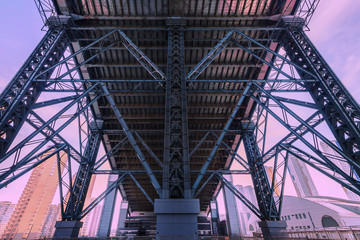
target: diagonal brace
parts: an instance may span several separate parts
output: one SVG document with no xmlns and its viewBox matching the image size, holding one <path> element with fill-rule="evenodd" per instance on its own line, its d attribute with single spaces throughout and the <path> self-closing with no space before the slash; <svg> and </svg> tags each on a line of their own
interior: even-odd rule
<svg viewBox="0 0 360 240">
<path fill-rule="evenodd" d="M 145 157 L 135 139 L 132 133 L 128 127 L 119 110 L 104 83 L 100 83 L 103 90 L 107 99 L 117 118 L 121 126 L 129 141 L 136 153 L 138 158 L 142 164 L 150 178 L 152 184 L 156 190 L 159 195 L 161 194 L 161 189 L 160 185 L 152 171 Z"/>
<path fill-rule="evenodd" d="M 262 212 L 250 201 L 227 180 L 220 174 L 216 173 L 216 177 L 223 183 L 223 185 L 229 189 L 244 205 L 248 207 L 248 209 L 252 211 L 258 218 L 263 219 L 265 218 Z"/>
<path fill-rule="evenodd" d="M 165 79 L 165 75 L 156 65 L 156 64 L 151 61 L 130 39 L 123 31 L 119 30 L 118 31 L 121 38 L 121 42 L 124 46 L 136 59 L 148 72 L 153 78 L 157 80 L 161 80 Z"/>
<path fill-rule="evenodd" d="M 231 30 L 230 32 L 225 35 L 225 36 L 202 60 L 187 74 L 186 79 L 187 81 L 191 81 L 197 79 L 197 78 L 210 64 L 226 47 L 229 44 L 235 30 Z"/>
<path fill-rule="evenodd" d="M 221 146 L 223 138 L 225 137 L 227 131 L 230 127 L 238 112 L 246 96 L 250 89 L 252 84 L 250 82 L 245 88 L 238 102 L 231 115 L 226 124 L 217 141 L 206 161 L 202 167 L 199 174 L 194 183 L 192 187 L 192 193 L 194 194 L 202 179 L 206 172 L 206 171 L 210 164 L 212 160 L 215 156 L 218 149 Z"/>
</svg>

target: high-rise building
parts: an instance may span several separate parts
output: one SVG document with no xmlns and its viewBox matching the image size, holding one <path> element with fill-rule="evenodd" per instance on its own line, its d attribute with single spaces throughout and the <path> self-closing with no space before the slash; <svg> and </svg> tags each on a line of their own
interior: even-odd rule
<svg viewBox="0 0 360 240">
<path fill-rule="evenodd" d="M 321 147 L 324 152 L 330 155 L 335 156 L 331 158 L 334 164 L 338 166 L 341 170 L 348 174 L 350 173 L 350 166 L 338 153 L 328 146 L 325 142 L 321 141 L 320 144 Z M 358 201 L 360 201 L 360 196 L 354 193 L 346 188 L 343 187 L 344 190 L 349 200 Z M 339 146 L 336 141 L 332 141 L 332 143 L 338 146 Z M 356 174 L 355 171 L 354 174 Z"/>
<path fill-rule="evenodd" d="M 34 168 L 11 217 L 7 225 L 2 238 L 9 239 L 21 239 L 25 238 L 30 239 L 38 239 L 42 237 L 43 226 L 44 226 L 47 218 L 52 211 L 51 207 L 51 203 L 58 185 L 57 157 L 54 155 L 38 166 Z"/>
<path fill-rule="evenodd" d="M 60 210 L 60 206 L 58 205 L 51 205 L 49 209 L 48 214 L 45 221 L 41 234 L 41 238 L 50 238 L 53 236 L 55 229 L 55 224 L 59 216 Z"/>
<path fill-rule="evenodd" d="M 15 208 L 15 204 L 9 201 L 1 201 L 0 204 L 0 236 L 2 235 L 8 222 L 9 221 L 12 214 Z"/>
<path fill-rule="evenodd" d="M 245 235 L 252 236 L 252 232 L 260 230 L 259 229 L 258 222 L 259 220 L 257 216 L 243 203 L 238 199 L 236 199 L 236 204 L 238 211 L 238 216 L 242 235 Z M 236 185 L 236 189 L 245 197 L 256 206 L 257 206 L 257 202 L 254 189 L 252 186 L 248 186 Z"/>
<path fill-rule="evenodd" d="M 238 211 L 236 201 L 234 194 L 227 188 L 224 188 L 223 192 L 226 214 L 227 231 L 230 236 L 239 236 L 243 233 L 241 231 L 240 222 L 238 216 Z M 224 176 L 229 182 L 233 182 L 232 176 L 230 175 L 226 175 Z"/>
<path fill-rule="evenodd" d="M 274 176 L 274 172 L 273 167 L 269 166 L 264 166 L 266 173 L 267 173 L 268 181 L 271 187 L 272 183 L 272 180 Z M 275 175 L 274 187 L 274 191 L 276 196 L 280 196 L 280 191 L 277 185 L 277 180 Z"/>
<path fill-rule="evenodd" d="M 85 217 L 83 221 L 83 225 L 81 229 L 80 230 L 80 236 L 88 236 L 91 217 L 93 211 L 90 211 Z M 85 199 L 84 210 L 94 199 L 91 197 L 95 181 L 96 177 L 94 174 L 92 178 L 91 178 L 87 194 Z"/>
<path fill-rule="evenodd" d="M 96 237 L 97 235 L 99 222 L 101 214 L 102 209 L 102 205 L 98 204 L 93 210 L 90 226 L 89 235 L 87 236 L 92 237 Z"/>
<path fill-rule="evenodd" d="M 290 175 L 297 194 L 298 196 L 303 198 L 305 197 L 318 196 L 318 193 L 310 174 L 304 162 L 293 156 L 289 156 L 288 163 L 288 170 Z"/>
</svg>

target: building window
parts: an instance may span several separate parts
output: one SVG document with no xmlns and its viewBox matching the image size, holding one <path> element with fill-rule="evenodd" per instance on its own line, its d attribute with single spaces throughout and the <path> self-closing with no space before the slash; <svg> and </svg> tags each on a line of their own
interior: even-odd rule
<svg viewBox="0 0 360 240">
<path fill-rule="evenodd" d="M 298 219 L 298 214 L 295 214 L 295 218 Z"/>
<path fill-rule="evenodd" d="M 304 212 L 303 214 L 303 218 L 306 218 L 306 214 Z"/>
</svg>

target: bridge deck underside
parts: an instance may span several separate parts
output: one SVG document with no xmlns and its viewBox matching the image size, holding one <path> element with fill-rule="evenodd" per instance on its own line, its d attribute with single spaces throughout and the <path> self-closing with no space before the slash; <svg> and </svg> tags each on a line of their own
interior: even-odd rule
<svg viewBox="0 0 360 240">
<path fill-rule="evenodd" d="M 72 31 L 78 45 L 85 46 L 90 43 L 89 39 L 96 39 L 106 34 L 113 28 L 120 28 L 165 74 L 167 61 L 167 41 L 166 18 L 173 16 L 180 16 L 186 20 L 185 41 L 185 72 L 188 73 L 226 34 L 232 27 L 262 27 L 271 26 L 275 23 L 268 17 L 281 13 L 284 1 L 256 0 L 257 1 L 242 0 L 222 1 L 216 0 L 198 1 L 194 0 L 180 1 L 151 0 L 141 1 L 114 1 L 82 0 L 71 6 L 64 5 L 63 1 L 58 1 L 58 10 L 63 15 L 74 14 L 78 16 Z M 158 83 L 145 81 L 154 79 L 120 43 L 90 62 L 82 68 L 85 78 L 125 80 L 128 82 L 108 83 L 106 84 L 130 129 L 141 137 L 161 161 L 163 157 L 165 108 L 165 89 Z M 241 95 L 242 83 L 215 83 L 203 82 L 190 85 L 187 93 L 189 140 L 190 152 L 208 131 L 212 131 L 218 136 L 224 127 Z M 259 76 L 262 65 L 252 56 L 231 44 L 216 58 L 198 78 L 198 80 L 226 79 L 247 79 Z M 95 110 L 98 118 L 103 119 L 105 132 L 104 141 L 108 151 L 126 136 L 104 96 L 96 103 Z M 127 178 L 122 185 L 123 193 L 129 202 L 132 211 L 152 211 L 153 207 L 135 184 L 131 178 Z M 112 168 L 122 170 L 144 170 L 131 145 L 127 143 L 112 159 Z M 191 181 L 194 182 L 199 171 L 209 155 L 216 141 L 216 136 L 209 136 L 190 158 Z M 235 130 L 225 136 L 224 142 L 235 150 L 239 140 L 240 121 L 248 118 L 253 104 L 246 99 L 229 130 Z M 210 201 L 219 189 L 219 181 L 214 177 L 202 191 L 199 196 L 202 210 L 206 210 Z M 228 169 L 231 158 L 225 149 L 220 147 L 208 170 Z M 159 198 L 147 175 L 141 173 L 133 175 L 152 199 Z M 139 144 L 150 166 L 159 182 L 163 182 L 161 168 L 143 146 Z M 257 39 L 267 38 L 267 33 L 257 30 L 246 30 L 246 34 Z M 141 83 L 131 81 L 135 79 L 145 80 Z M 190 30 L 195 27 L 204 29 Z M 217 30 L 209 28 L 216 26 Z M 203 183 L 209 174 L 205 175 Z"/>
</svg>

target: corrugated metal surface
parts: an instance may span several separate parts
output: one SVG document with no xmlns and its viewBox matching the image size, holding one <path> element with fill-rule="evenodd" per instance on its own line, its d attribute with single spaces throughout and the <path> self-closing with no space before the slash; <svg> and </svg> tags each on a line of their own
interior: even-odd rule
<svg viewBox="0 0 360 240">
<path fill-rule="evenodd" d="M 167 55 L 167 42 L 166 19 L 172 16 L 180 16 L 186 20 L 185 46 L 186 72 L 190 71 L 232 27 L 260 27 L 273 26 L 276 22 L 269 20 L 270 16 L 281 13 L 286 1 L 266 0 L 194 0 L 178 1 L 156 0 L 83 0 L 75 1 L 71 7 L 59 1 L 61 14 L 72 14 L 75 24 L 72 29 L 76 40 L 81 47 L 87 45 L 90 39 L 99 38 L 114 28 L 122 29 L 127 35 L 162 71 L 166 73 Z M 151 76 L 124 47 L 118 45 L 92 60 L 86 67 L 90 78 L 128 80 L 124 83 L 108 83 L 107 85 L 130 129 L 137 132 L 150 147 L 158 157 L 162 161 L 164 143 L 165 91 L 158 83 L 135 83 L 130 81 L 136 79 L 149 80 Z M 241 83 L 214 83 L 204 82 L 194 84 L 188 88 L 189 143 L 191 151 L 206 133 L 210 130 L 217 134 L 223 129 L 241 94 L 227 90 L 241 89 Z M 252 56 L 230 44 L 199 77 L 200 80 L 219 79 L 248 79 L 252 73 L 258 75 L 262 66 Z M 98 103 L 99 118 L 103 119 L 106 134 L 104 138 L 109 147 L 115 146 L 125 135 L 119 131 L 121 127 L 106 100 L 101 98 Z M 130 178 L 122 184 L 132 211 L 152 211 L 153 208 Z M 142 166 L 130 144 L 126 144 L 114 157 L 114 168 L 130 170 L 143 170 Z M 217 140 L 214 136 L 208 138 L 190 159 L 191 170 L 199 171 Z M 220 185 L 214 178 L 200 194 L 201 210 L 205 210 Z M 214 170 L 226 168 L 230 160 L 227 152 L 223 149 L 219 149 L 209 169 Z M 135 174 L 137 179 L 153 200 L 158 197 L 146 174 Z M 238 131 L 240 121 L 247 118 L 250 106 L 246 101 L 230 129 Z M 161 169 L 151 156 L 141 147 L 159 182 L 162 178 Z M 257 39 L 264 39 L 264 43 L 270 45 L 266 40 L 266 33 L 259 30 L 246 30 L 245 33 Z M 235 149 L 238 141 L 237 134 L 229 134 L 224 141 Z M 193 183 L 197 175 L 195 172 L 190 176 Z M 132 92 L 134 88 L 145 92 Z"/>
</svg>

